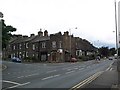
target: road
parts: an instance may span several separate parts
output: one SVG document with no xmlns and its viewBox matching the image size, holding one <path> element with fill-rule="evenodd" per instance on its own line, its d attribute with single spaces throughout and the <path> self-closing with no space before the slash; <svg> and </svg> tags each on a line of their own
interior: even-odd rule
<svg viewBox="0 0 120 90">
<path fill-rule="evenodd" d="M 115 60 L 109 60 L 105 59 L 107 60 L 102 60 L 98 63 L 97 63 L 93 60 L 84 62 L 68 63 L 32 63 L 34 64 L 19 63 L 4 61 L 3 60 L 3 64 L 7 66 L 7 69 L 3 70 L 2 74 L 2 78 L 1 82 L 3 83 L 2 87 L 3 89 L 18 88 L 64 88 L 69 89 L 73 87 L 77 84 L 88 78 L 93 75 L 97 73 L 102 72 L 108 69 L 109 67 Z"/>
</svg>

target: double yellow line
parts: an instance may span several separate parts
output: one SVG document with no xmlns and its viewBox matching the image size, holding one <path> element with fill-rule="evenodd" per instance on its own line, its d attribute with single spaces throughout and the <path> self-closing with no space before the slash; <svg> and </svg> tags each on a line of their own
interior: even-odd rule
<svg viewBox="0 0 120 90">
<path fill-rule="evenodd" d="M 93 81 L 94 80 L 104 72 L 105 71 L 102 71 L 98 72 L 88 78 L 84 80 L 78 84 L 72 87 L 70 90 L 78 90 L 76 89 L 80 88 L 86 84 L 87 84 Z"/>
</svg>

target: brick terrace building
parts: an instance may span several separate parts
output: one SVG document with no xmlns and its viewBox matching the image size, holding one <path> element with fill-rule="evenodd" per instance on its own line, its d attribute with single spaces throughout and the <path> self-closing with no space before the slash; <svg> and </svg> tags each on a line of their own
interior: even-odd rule
<svg viewBox="0 0 120 90">
<path fill-rule="evenodd" d="M 18 35 L 18 36 L 11 39 L 6 49 L 4 49 L 3 54 L 3 58 L 7 58 L 18 57 L 24 60 L 25 58 L 29 58 L 36 59 L 38 61 L 46 62 L 44 61 L 53 62 L 61 62 L 70 61 L 70 58 L 73 57 L 77 58 L 83 55 L 87 55 L 92 54 L 95 52 L 95 47 L 86 40 L 84 40 L 78 37 L 74 37 L 73 35 L 69 35 L 69 33 L 67 30 L 62 36 L 62 33 L 60 32 L 53 34 L 48 35 L 48 31 L 46 29 L 43 34 L 40 28 L 40 32 L 39 30 L 38 35 L 31 34 L 31 36 L 30 37 L 26 36 Z"/>
</svg>

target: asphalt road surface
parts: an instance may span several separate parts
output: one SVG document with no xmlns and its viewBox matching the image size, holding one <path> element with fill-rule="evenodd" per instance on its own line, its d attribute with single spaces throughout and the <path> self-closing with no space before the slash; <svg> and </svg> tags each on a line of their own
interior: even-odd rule
<svg viewBox="0 0 120 90">
<path fill-rule="evenodd" d="M 8 67 L 2 72 L 2 80 L 0 80 L 2 83 L 2 89 L 19 88 L 64 88 L 69 89 L 73 87 L 77 84 L 88 78 L 93 75 L 97 73 L 103 72 L 104 71 L 108 69 L 108 67 L 116 60 L 111 60 L 105 59 L 107 60 L 102 60 L 98 63 L 97 63 L 93 60 L 84 62 L 68 63 L 36 63 L 30 64 L 22 63 L 18 63 L 6 61 L 1 62 Z"/>
</svg>

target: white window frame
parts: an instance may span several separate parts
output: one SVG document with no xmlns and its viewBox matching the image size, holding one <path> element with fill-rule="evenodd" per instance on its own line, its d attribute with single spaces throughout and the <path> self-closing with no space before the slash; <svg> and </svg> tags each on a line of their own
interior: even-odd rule
<svg viewBox="0 0 120 90">
<path fill-rule="evenodd" d="M 28 43 L 26 43 L 26 48 L 28 48 Z"/>
<path fill-rule="evenodd" d="M 56 48 L 56 41 L 53 41 L 52 44 L 52 48 Z"/>
<path fill-rule="evenodd" d="M 32 48 L 33 48 L 34 51 L 35 49 L 35 45 L 34 43 Z"/>
<path fill-rule="evenodd" d="M 15 50 L 16 46 L 15 48 L 15 44 L 13 47 L 13 50 Z"/>
<path fill-rule="evenodd" d="M 28 57 L 28 52 L 26 52 L 26 57 Z"/>
<path fill-rule="evenodd" d="M 22 45 L 20 44 L 19 44 L 19 48 L 20 50 Z"/>
<path fill-rule="evenodd" d="M 9 43 L 9 47 L 10 49 L 10 45 Z"/>
<path fill-rule="evenodd" d="M 46 43 L 44 42 L 42 42 L 42 48 L 46 48 Z"/>
<path fill-rule="evenodd" d="M 62 41 L 59 42 L 59 47 L 62 48 Z"/>
</svg>

